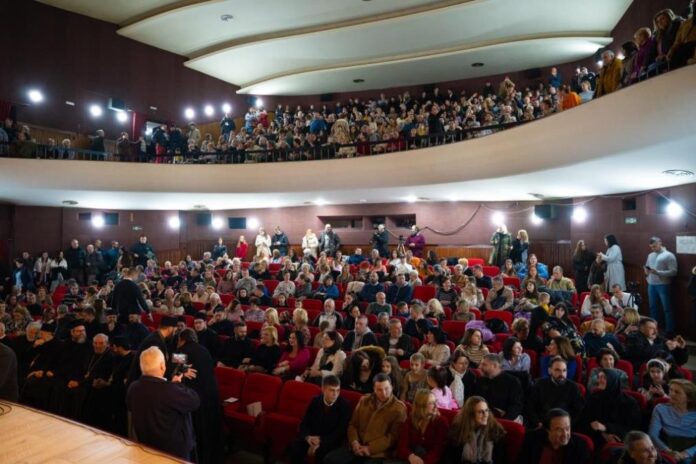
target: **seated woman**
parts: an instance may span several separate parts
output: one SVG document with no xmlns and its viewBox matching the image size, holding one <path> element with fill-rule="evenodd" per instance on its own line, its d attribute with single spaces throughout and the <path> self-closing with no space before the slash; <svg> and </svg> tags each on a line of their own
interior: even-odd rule
<svg viewBox="0 0 696 464">
<path fill-rule="evenodd" d="M 246 371 L 269 373 L 275 368 L 281 356 L 281 349 L 278 343 L 278 333 L 276 327 L 268 327 L 261 330 L 260 339 L 260 343 L 253 356 L 249 359 L 247 363 L 242 363 L 238 368 Z"/>
<path fill-rule="evenodd" d="M 472 367 L 477 367 L 483 358 L 483 356 L 489 353 L 488 347 L 484 344 L 482 331 L 478 329 L 471 328 L 466 330 L 459 346 L 457 346 L 456 350 L 461 352 L 468 358 L 472 365 Z"/>
<path fill-rule="evenodd" d="M 437 327 L 431 327 L 427 330 L 425 342 L 420 348 L 418 352 L 424 356 L 425 360 L 425 367 L 440 366 L 448 362 L 451 353 L 449 346 L 446 344 L 447 338 L 445 333 Z"/>
<path fill-rule="evenodd" d="M 541 377 L 545 378 L 549 376 L 548 369 L 550 359 L 556 356 L 561 356 L 566 361 L 567 367 L 567 378 L 573 380 L 575 377 L 577 368 L 577 364 L 575 356 L 575 352 L 572 347 L 568 338 L 561 336 L 557 336 L 552 338 L 547 346 L 547 351 L 545 355 L 541 357 L 540 366 Z"/>
<path fill-rule="evenodd" d="M 470 395 L 473 390 L 476 380 L 475 374 L 469 369 L 470 361 L 463 352 L 459 350 L 455 350 L 448 363 L 447 370 L 447 383 L 459 408 L 463 406 L 466 395 Z"/>
<path fill-rule="evenodd" d="M 445 455 L 445 461 L 450 463 L 473 464 L 483 464 L 502 463 L 506 462 L 504 437 L 506 433 L 503 427 L 495 419 L 485 399 L 479 396 L 473 396 L 467 399 L 463 407 L 455 417 L 450 427 L 448 437 Z"/>
<path fill-rule="evenodd" d="M 341 350 L 338 333 L 334 331 L 328 331 L 323 334 L 321 349 L 318 352 L 314 362 L 310 368 L 304 373 L 304 379 L 309 382 L 321 385 L 322 378 L 329 375 L 335 375 L 340 377 L 343 371 L 344 362 L 346 358 L 346 353 Z"/>
<path fill-rule="evenodd" d="M 459 405 L 454 398 L 452 392 L 447 383 L 447 368 L 434 366 L 427 370 L 427 383 L 432 392 L 435 396 L 438 408 L 448 410 L 454 410 L 459 409 Z"/>
<path fill-rule="evenodd" d="M 460 299 L 467 302 L 471 307 L 481 308 L 484 304 L 485 300 L 483 296 L 482 290 L 476 287 L 475 283 L 471 282 L 462 289 L 462 293 Z"/>
<path fill-rule="evenodd" d="M 568 338 L 576 354 L 581 354 L 585 352 L 584 342 L 575 326 L 568 316 L 568 311 L 564 303 L 558 303 L 553 309 L 553 315 L 547 319 L 542 328 L 548 341 L 552 336 L 559 335 Z"/>
<path fill-rule="evenodd" d="M 439 414 L 435 397 L 432 392 L 426 389 L 421 389 L 416 393 L 412 410 L 409 418 L 404 422 L 399 435 L 399 441 L 396 454 L 399 459 L 409 463 L 435 464 L 441 462 L 445 446 L 448 425 L 446 420 Z"/>
<path fill-rule="evenodd" d="M 445 313 L 442 304 L 435 298 L 431 298 L 427 303 L 424 314 L 425 318 L 432 318 L 437 319 L 440 323 L 445 317 Z"/>
<path fill-rule="evenodd" d="M 601 305 L 605 315 L 610 317 L 612 314 L 612 308 L 609 300 L 605 298 L 603 290 L 600 285 L 595 284 L 590 288 L 590 293 L 583 302 L 581 308 L 580 313 L 583 318 L 591 317 L 591 313 L 590 309 L 592 305 L 597 304 Z"/>
<path fill-rule="evenodd" d="M 314 293 L 313 297 L 317 299 L 324 300 L 328 298 L 337 299 L 339 296 L 339 291 L 338 287 L 334 282 L 333 275 L 328 275 Z"/>
<path fill-rule="evenodd" d="M 531 360 L 528 354 L 524 352 L 521 342 L 515 337 L 509 337 L 504 342 L 502 351 L 503 353 L 503 359 L 502 368 L 507 371 L 524 372 L 529 373 L 531 366 Z"/>
<path fill-rule="evenodd" d="M 619 360 L 619 355 L 614 350 L 607 348 L 603 348 L 597 354 L 595 358 L 599 367 L 593 368 L 588 377 L 587 391 L 592 392 L 597 386 L 598 374 L 603 369 L 609 369 L 616 370 L 620 378 L 621 390 L 630 389 L 630 385 L 628 375 L 622 370 L 614 368 Z"/>
<path fill-rule="evenodd" d="M 501 270 L 501 274 L 505 277 L 518 277 L 513 263 L 513 260 L 508 258 L 509 259 L 506 259 L 502 269 Z"/>
<path fill-rule="evenodd" d="M 233 322 L 241 322 L 244 317 L 244 312 L 241 305 L 240 301 L 236 299 L 232 299 L 228 305 L 225 309 L 226 314 L 228 319 Z"/>
<path fill-rule="evenodd" d="M 248 305 L 249 303 L 250 298 L 247 289 L 243 288 L 241 288 L 237 291 L 236 300 L 238 300 L 241 305 Z"/>
<path fill-rule="evenodd" d="M 530 312 L 539 305 L 539 295 L 538 288 L 536 282 L 532 280 L 528 280 L 523 287 L 517 306 L 515 308 L 515 312 Z"/>
<path fill-rule="evenodd" d="M 653 411 L 649 429 L 649 435 L 659 450 L 664 451 L 671 455 L 677 462 L 684 463 L 692 462 L 696 452 L 696 385 L 688 380 L 680 379 L 674 379 L 669 383 L 670 395 L 670 402 L 656 405 Z"/>
<path fill-rule="evenodd" d="M 379 277 L 380 282 L 384 281 L 385 277 L 388 276 L 388 272 L 381 258 L 375 258 L 372 262 L 371 271 L 377 273 Z"/>
<path fill-rule="evenodd" d="M 373 393 L 373 388 L 372 381 L 375 375 L 381 371 L 382 362 L 386 355 L 382 348 L 374 346 L 367 346 L 354 351 L 346 360 L 342 380 L 342 385 L 349 389 L 363 393 Z"/>
<path fill-rule="evenodd" d="M 628 307 L 624 308 L 624 312 L 622 316 L 618 321 L 615 329 L 614 334 L 618 336 L 621 335 L 628 335 L 635 332 L 639 331 L 639 324 L 641 317 L 638 310 Z"/>
<path fill-rule="evenodd" d="M 286 379 L 292 379 L 304 372 L 309 364 L 311 353 L 304 343 L 304 335 L 299 331 L 294 331 L 289 334 L 287 347 L 283 352 L 277 364 L 273 370 L 273 374 L 280 376 Z"/>
<path fill-rule="evenodd" d="M 459 298 L 459 296 L 456 290 L 453 285 L 450 276 L 443 279 L 441 287 L 437 290 L 435 298 L 443 307 L 449 307 L 450 309 L 454 309 Z"/>
<path fill-rule="evenodd" d="M 580 429 L 586 434 L 591 437 L 595 445 L 595 449 L 601 449 L 607 442 L 621 442 L 627 432 L 640 428 L 641 424 L 641 412 L 638 404 L 634 399 L 622 392 L 620 378 L 616 369 L 601 369 L 597 376 L 597 385 L 594 391 L 589 394 L 580 419 Z"/>
</svg>

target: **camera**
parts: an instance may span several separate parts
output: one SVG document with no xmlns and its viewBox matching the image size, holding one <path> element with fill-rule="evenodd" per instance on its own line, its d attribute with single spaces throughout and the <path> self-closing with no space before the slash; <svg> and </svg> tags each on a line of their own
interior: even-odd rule
<svg viewBox="0 0 696 464">
<path fill-rule="evenodd" d="M 403 244 L 405 243 L 405 239 L 403 235 L 399 235 L 398 239 L 399 243 L 399 244 Z"/>
<path fill-rule="evenodd" d="M 191 364 L 187 364 L 187 355 L 183 353 L 172 353 L 172 363 L 175 365 L 172 376 L 176 376 L 181 375 L 186 373 L 192 366 Z"/>
<path fill-rule="evenodd" d="M 628 304 L 635 304 L 635 306 L 640 307 L 642 304 L 642 297 L 639 291 L 639 286 L 638 282 L 632 281 L 626 283 L 626 287 L 627 291 L 631 296 Z"/>
</svg>

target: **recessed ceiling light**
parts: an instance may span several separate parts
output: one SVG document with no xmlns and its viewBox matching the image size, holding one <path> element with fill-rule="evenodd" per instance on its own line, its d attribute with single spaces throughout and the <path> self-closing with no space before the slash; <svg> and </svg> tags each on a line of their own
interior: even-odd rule
<svg viewBox="0 0 696 464">
<path fill-rule="evenodd" d="M 472 67 L 483 67 L 484 65 L 484 63 L 480 62 L 476 62 L 471 64 Z"/>
<path fill-rule="evenodd" d="M 32 90 L 29 90 L 27 95 L 28 95 L 29 100 L 34 103 L 39 103 L 43 101 L 44 100 L 44 96 L 43 95 L 39 90 L 35 89 L 30 89 Z"/>
<path fill-rule="evenodd" d="M 65 104 L 69 106 L 75 106 L 75 102 L 71 101 L 65 101 Z"/>
<path fill-rule="evenodd" d="M 224 14 L 220 16 L 220 20 L 226 22 L 230 21 L 234 19 L 234 16 L 230 14 Z"/>
<path fill-rule="evenodd" d="M 193 209 L 206 209 L 208 208 L 204 205 L 199 204 L 197 205 L 193 205 Z"/>
<path fill-rule="evenodd" d="M 361 78 L 356 78 L 358 79 L 353 79 L 353 83 L 364 83 L 365 81 L 365 80 Z"/>
<path fill-rule="evenodd" d="M 68 206 L 73 206 L 78 205 L 78 202 L 73 200 L 66 200 L 61 202 L 63 203 L 61 204 Z"/>
<path fill-rule="evenodd" d="M 154 106 L 150 106 L 150 108 L 149 106 L 150 110 L 157 111 L 158 109 L 158 107 Z"/>
<path fill-rule="evenodd" d="M 679 177 L 686 177 L 693 176 L 694 172 L 686 170 L 676 169 L 672 170 L 666 170 L 662 172 L 663 174 L 668 175 Z"/>
</svg>

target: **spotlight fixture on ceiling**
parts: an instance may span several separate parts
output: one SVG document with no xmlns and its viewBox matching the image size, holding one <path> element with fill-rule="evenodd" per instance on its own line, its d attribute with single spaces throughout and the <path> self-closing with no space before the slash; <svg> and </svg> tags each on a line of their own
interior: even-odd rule
<svg viewBox="0 0 696 464">
<path fill-rule="evenodd" d="M 365 81 L 364 79 L 360 78 L 355 78 L 357 79 L 353 79 L 353 83 L 364 83 Z"/>
<path fill-rule="evenodd" d="M 75 106 L 75 102 L 67 100 L 66 99 L 65 104 L 69 106 L 73 106 L 73 107 Z"/>
<path fill-rule="evenodd" d="M 668 205 L 667 204 L 666 212 L 669 217 L 675 219 L 681 216 L 684 212 L 684 210 L 682 206 L 677 203 L 673 201 L 670 201 Z"/>
<path fill-rule="evenodd" d="M 694 172 L 686 170 L 678 169 L 670 169 L 672 170 L 668 170 L 662 171 L 662 174 L 669 175 L 677 177 L 687 177 L 694 176 Z"/>
<path fill-rule="evenodd" d="M 103 113 L 103 109 L 98 105 L 95 104 L 90 106 L 89 111 L 92 116 L 96 118 L 101 116 Z"/>
<path fill-rule="evenodd" d="M 224 113 L 228 113 L 231 112 L 231 105 L 228 103 L 224 103 L 222 106 L 222 110 Z"/>
<path fill-rule="evenodd" d="M 30 89 L 27 94 L 29 99 L 32 103 L 39 103 L 43 101 L 44 100 L 44 96 L 43 95 L 39 90 L 35 89 Z"/>
<path fill-rule="evenodd" d="M 230 14 L 224 14 L 220 16 L 220 20 L 224 22 L 228 22 L 234 19 L 234 16 Z"/>
<path fill-rule="evenodd" d="M 168 224 L 171 229 L 179 229 L 181 225 L 181 222 L 179 217 L 177 216 L 173 216 L 168 219 Z"/>
<path fill-rule="evenodd" d="M 185 117 L 190 120 L 194 118 L 195 118 L 195 113 L 194 109 L 189 107 L 190 108 L 186 108 L 184 112 Z"/>
<path fill-rule="evenodd" d="M 476 62 L 471 64 L 472 67 L 483 67 L 484 65 L 484 63 L 480 62 Z"/>
<path fill-rule="evenodd" d="M 127 122 L 128 120 L 128 115 L 126 112 L 120 111 L 116 113 L 116 118 L 118 122 L 123 123 Z"/>
</svg>

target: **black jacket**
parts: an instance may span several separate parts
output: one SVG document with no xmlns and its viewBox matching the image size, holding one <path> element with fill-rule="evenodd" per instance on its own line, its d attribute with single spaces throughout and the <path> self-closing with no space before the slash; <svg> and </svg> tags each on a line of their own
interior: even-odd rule
<svg viewBox="0 0 696 464">
<path fill-rule="evenodd" d="M 75 269 L 83 269 L 85 266 L 85 262 L 86 254 L 83 248 L 78 246 L 77 248 L 70 247 L 64 252 L 64 257 L 68 265 L 68 269 L 72 270 Z"/>
<path fill-rule="evenodd" d="M 676 348 L 670 351 L 665 344 L 666 340 L 663 336 L 658 336 L 651 345 L 649 341 L 641 332 L 636 332 L 631 334 L 627 337 L 625 346 L 626 358 L 633 363 L 635 369 L 638 370 L 642 364 L 655 357 L 656 353 L 660 351 L 670 352 L 673 356 L 676 364 L 681 365 L 685 364 L 688 360 L 688 352 L 686 348 Z"/>
<path fill-rule="evenodd" d="M 272 243 L 271 250 L 278 250 L 281 256 L 287 256 L 289 241 L 287 235 L 282 232 L 279 234 L 275 233 L 272 237 Z"/>
<path fill-rule="evenodd" d="M 200 402 L 198 394 L 193 390 L 181 384 L 172 383 L 160 378 L 148 376 L 143 376 L 129 387 L 126 398 L 128 409 L 131 413 L 133 426 L 139 442 L 148 445 L 184 459 L 190 459 L 195 443 L 191 417 L 191 413 L 199 408 Z"/>
<path fill-rule="evenodd" d="M 571 380 L 567 380 L 562 384 L 556 384 L 549 378 L 539 378 L 529 391 L 529 397 L 527 403 L 527 413 L 526 418 L 531 428 L 535 428 L 541 422 L 548 411 L 554 408 L 561 408 L 569 413 L 575 424 L 578 420 L 583 407 L 583 399 L 579 388 L 577 384 Z"/>
<path fill-rule="evenodd" d="M 493 379 L 482 377 L 477 379 L 474 389 L 476 395 L 481 396 L 486 400 L 492 411 L 495 408 L 504 411 L 503 418 L 513 420 L 523 413 L 524 397 L 521 385 L 517 378 L 505 372 L 502 372 Z"/>
<path fill-rule="evenodd" d="M 401 356 L 394 355 L 399 361 L 409 359 L 414 350 L 413 351 L 412 341 L 410 336 L 406 334 L 402 334 L 402 336 L 398 340 L 396 344 L 395 348 L 404 350 L 404 354 Z M 387 355 L 390 355 L 389 351 L 390 347 L 390 334 L 387 333 L 382 336 L 379 341 L 379 346 L 382 347 Z"/>
<path fill-rule="evenodd" d="M 542 428 L 526 433 L 524 442 L 518 462 L 520 464 L 539 464 L 542 455 L 544 447 L 548 445 L 548 431 Z M 572 434 L 568 444 L 564 448 L 564 455 L 563 462 L 566 464 L 585 464 L 589 462 L 590 458 L 590 453 L 586 442 L 581 438 L 574 434 Z"/>
<path fill-rule="evenodd" d="M 18 402 L 18 393 L 17 358 L 13 350 L 3 343 L 0 343 L 0 399 L 14 402 Z"/>
<path fill-rule="evenodd" d="M 125 322 L 128 318 L 128 314 L 138 314 L 140 311 L 149 312 L 149 308 L 141 290 L 136 283 L 128 279 L 123 279 L 114 287 L 112 299 L 112 308 L 118 312 L 120 321 Z"/>
<path fill-rule="evenodd" d="M 320 436 L 322 448 L 328 450 L 336 448 L 342 444 L 346 436 L 348 424 L 351 418 L 351 409 L 350 405 L 346 399 L 340 396 L 338 398 L 330 408 L 325 406 L 322 393 L 311 400 L 299 426 L 298 440 L 305 440 L 307 436 Z"/>
<path fill-rule="evenodd" d="M 354 330 L 352 330 L 347 333 L 342 345 L 343 352 L 353 351 L 352 347 L 354 342 L 356 338 L 356 334 Z M 363 335 L 360 345 L 358 348 L 371 345 L 375 346 L 378 345 L 376 336 L 371 330 Z"/>
<path fill-rule="evenodd" d="M 254 345 L 248 337 L 240 340 L 233 336 L 227 340 L 222 349 L 221 362 L 226 366 L 238 368 L 244 358 L 252 358 L 255 352 Z"/>
</svg>

